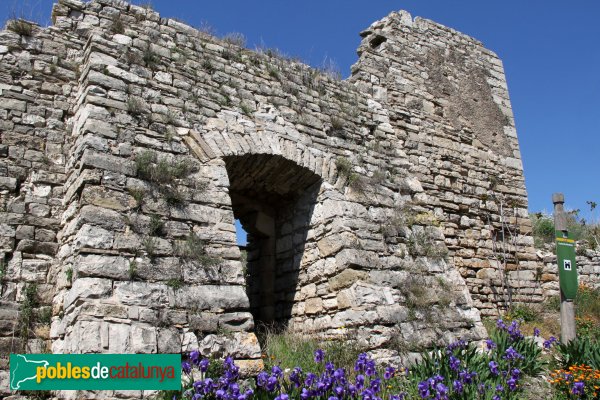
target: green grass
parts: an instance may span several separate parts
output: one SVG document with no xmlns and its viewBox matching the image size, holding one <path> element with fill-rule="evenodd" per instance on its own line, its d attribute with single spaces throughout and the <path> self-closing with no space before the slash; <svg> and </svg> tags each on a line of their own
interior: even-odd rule
<svg viewBox="0 0 600 400">
<path fill-rule="evenodd" d="M 216 266 L 220 264 L 222 260 L 220 258 L 209 255 L 206 250 L 206 245 L 205 241 L 198 237 L 195 233 L 191 233 L 182 244 L 177 247 L 177 254 L 181 257 L 191 262 L 198 262 L 200 265 L 208 267 Z"/>
<path fill-rule="evenodd" d="M 314 338 L 304 335 L 286 332 L 278 332 L 271 328 L 263 328 L 259 335 L 259 339 L 264 352 L 263 355 L 267 366 L 279 365 L 283 368 L 293 368 L 297 366 L 301 367 L 305 371 L 315 371 L 322 368 L 322 364 L 315 363 L 314 358 L 314 351 L 320 348 L 325 351 L 325 361 L 332 361 L 337 368 L 346 368 L 347 371 L 353 371 L 354 365 L 360 351 L 354 340 L 329 341 L 321 342 Z"/>
</svg>

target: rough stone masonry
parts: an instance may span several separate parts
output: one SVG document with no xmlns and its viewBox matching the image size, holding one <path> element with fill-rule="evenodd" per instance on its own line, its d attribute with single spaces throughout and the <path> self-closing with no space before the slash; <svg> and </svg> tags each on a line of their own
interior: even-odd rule
<svg viewBox="0 0 600 400">
<path fill-rule="evenodd" d="M 177 352 L 198 347 L 204 355 L 233 354 L 246 369 L 259 368 L 261 351 L 254 331 L 259 324 L 277 324 L 293 331 L 354 339 L 383 358 L 460 337 L 478 338 L 485 334 L 480 315 L 494 315 L 511 302 L 540 302 L 542 297 L 517 137 L 501 60 L 476 40 L 438 24 L 402 12 L 393 13 L 361 32 L 362 41 L 351 77 L 342 82 L 329 71 L 311 68 L 270 50 L 248 51 L 235 35 L 220 39 L 147 9 L 119 0 L 59 0 L 52 11 L 53 26 L 44 29 L 14 20 L 0 34 L 0 252 L 2 285 L 0 315 L 1 387 L 8 388 L 7 354 L 11 352 Z M 235 220 L 240 220 L 250 239 L 243 253 L 236 243 Z"/>
</svg>

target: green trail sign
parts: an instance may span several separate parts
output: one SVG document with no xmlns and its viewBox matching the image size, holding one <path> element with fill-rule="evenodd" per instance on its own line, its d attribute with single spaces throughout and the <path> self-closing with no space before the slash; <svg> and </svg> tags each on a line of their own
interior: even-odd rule
<svg viewBox="0 0 600 400">
<path fill-rule="evenodd" d="M 571 233 L 567 231 L 562 231 L 556 230 L 556 250 L 559 275 L 560 288 L 563 294 L 565 299 L 573 300 L 576 296 L 578 285 L 578 279 L 576 265 L 575 241 Z"/>
</svg>

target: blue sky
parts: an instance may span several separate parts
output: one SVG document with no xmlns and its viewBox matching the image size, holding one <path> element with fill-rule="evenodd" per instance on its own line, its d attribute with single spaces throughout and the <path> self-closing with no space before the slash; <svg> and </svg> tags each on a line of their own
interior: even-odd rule
<svg viewBox="0 0 600 400">
<path fill-rule="evenodd" d="M 563 191 L 568 208 L 579 208 L 589 217 L 587 200 L 600 201 L 600 22 L 600 0 L 586 0 L 569 2 L 554 0 L 509 0 L 499 1 L 463 0 L 457 1 L 439 0 L 373 1 L 345 0 L 265 1 L 235 0 L 202 1 L 190 0 L 153 0 L 151 5 L 165 17 L 176 17 L 198 27 L 205 20 L 221 35 L 231 32 L 242 32 L 247 38 L 249 48 L 259 45 L 275 47 L 288 54 L 298 56 L 313 66 L 320 66 L 326 58 L 334 60 L 339 66 L 344 76 L 348 76 L 350 67 L 356 60 L 356 49 L 359 43 L 359 32 L 394 10 L 405 9 L 413 15 L 431 19 L 477 38 L 503 59 L 519 137 L 531 210 L 552 210 L 551 192 Z M 24 13 L 42 21 L 49 21 L 52 0 L 27 0 Z M 12 10 L 20 8 L 24 1 L 0 0 L 0 20 L 5 20 Z"/>
</svg>

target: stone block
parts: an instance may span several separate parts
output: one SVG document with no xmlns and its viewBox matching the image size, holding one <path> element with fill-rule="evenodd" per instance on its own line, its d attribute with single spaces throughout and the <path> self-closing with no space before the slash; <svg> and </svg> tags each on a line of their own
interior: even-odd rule
<svg viewBox="0 0 600 400">
<path fill-rule="evenodd" d="M 96 299 L 110 296 L 112 289 L 112 283 L 109 279 L 91 278 L 79 278 L 74 281 L 64 301 L 64 309 L 66 309 L 77 300 Z"/>
<path fill-rule="evenodd" d="M 91 254 L 79 255 L 75 263 L 74 269 L 77 273 L 77 277 L 95 277 L 110 278 L 124 280 L 130 278 L 130 261 L 124 257 L 116 256 Z"/>
</svg>

